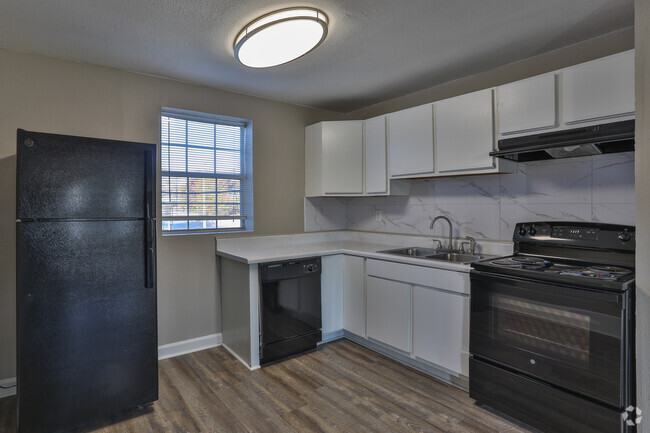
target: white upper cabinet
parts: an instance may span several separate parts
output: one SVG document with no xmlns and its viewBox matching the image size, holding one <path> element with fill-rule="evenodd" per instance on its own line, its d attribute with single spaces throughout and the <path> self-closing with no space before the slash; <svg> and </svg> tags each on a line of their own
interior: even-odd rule
<svg viewBox="0 0 650 433">
<path fill-rule="evenodd" d="M 414 178 L 515 172 L 517 163 L 507 159 L 494 158 L 489 155 L 496 147 L 495 140 L 549 131 L 567 130 L 582 124 L 589 125 L 633 118 L 635 113 L 634 76 L 634 51 L 631 50 L 543 75 L 399 111 L 363 121 L 322 122 L 306 128 L 306 196 L 350 196 L 408 194 L 410 185 L 404 179 Z"/>
<path fill-rule="evenodd" d="M 391 177 L 396 177 L 432 173 L 434 169 L 433 126 L 433 113 L 432 104 L 420 106 L 388 114 L 387 119 L 389 155 L 389 167 Z"/>
<path fill-rule="evenodd" d="M 494 148 L 493 92 L 491 88 L 440 101 L 435 103 L 435 142 L 437 169 L 440 174 L 457 171 L 491 169 L 495 168 L 495 160 L 489 154 Z"/>
<path fill-rule="evenodd" d="M 497 95 L 498 129 L 500 135 L 505 135 L 552 128 L 558 126 L 556 95 L 556 74 L 547 74 L 500 86 L 496 89 Z"/>
<path fill-rule="evenodd" d="M 364 151 L 365 173 L 365 190 L 366 194 L 388 194 L 387 161 L 386 121 L 386 116 L 378 116 L 364 121 L 364 142 L 365 146 Z"/>
<path fill-rule="evenodd" d="M 305 196 L 344 195 L 363 195 L 363 144 L 362 121 L 337 121 L 335 122 L 323 122 L 306 127 L 305 160 Z"/>
<path fill-rule="evenodd" d="M 632 50 L 589 62 L 565 69 L 562 73 L 562 92 L 563 116 L 565 123 L 570 124 L 631 115 L 635 113 L 634 56 L 634 51 Z"/>
</svg>

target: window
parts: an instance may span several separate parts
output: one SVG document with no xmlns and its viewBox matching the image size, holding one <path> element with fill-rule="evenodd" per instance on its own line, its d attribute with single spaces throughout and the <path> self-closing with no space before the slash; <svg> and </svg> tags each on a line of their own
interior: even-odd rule
<svg viewBox="0 0 650 433">
<path fill-rule="evenodd" d="M 252 209 L 252 164 L 251 121 L 172 109 L 163 109 L 161 116 L 161 160 L 162 230 L 168 234 L 176 233 L 241 231 L 253 231 Z"/>
</svg>

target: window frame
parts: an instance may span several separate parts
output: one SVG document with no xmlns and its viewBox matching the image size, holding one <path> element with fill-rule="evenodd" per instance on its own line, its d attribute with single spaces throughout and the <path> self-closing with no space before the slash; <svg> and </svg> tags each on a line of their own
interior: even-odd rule
<svg viewBox="0 0 650 433">
<path fill-rule="evenodd" d="M 166 107 L 162 107 L 160 112 L 158 125 L 161 151 L 159 156 L 160 170 L 159 178 L 160 184 L 160 218 L 162 236 L 177 235 L 216 234 L 246 232 L 254 232 L 253 183 L 253 140 L 252 136 L 253 124 L 252 120 L 192 111 Z M 185 171 L 165 171 L 163 165 L 163 135 L 162 120 L 163 116 L 182 120 L 242 127 L 243 137 L 240 153 L 240 174 L 236 175 L 230 174 L 204 173 Z M 162 212 L 163 200 L 163 176 L 178 177 L 215 179 L 215 184 L 220 179 L 240 179 L 240 215 L 236 218 L 225 216 L 220 217 L 192 216 L 184 216 L 164 217 Z M 216 220 L 238 219 L 242 221 L 241 227 L 228 228 L 224 227 L 193 229 L 189 228 L 172 230 L 163 230 L 164 221 L 180 220 L 184 221 L 201 220 Z M 215 185 L 215 194 L 218 198 L 218 189 Z M 186 148 L 192 144 L 186 142 L 184 146 Z M 207 148 L 199 146 L 203 149 Z"/>
</svg>

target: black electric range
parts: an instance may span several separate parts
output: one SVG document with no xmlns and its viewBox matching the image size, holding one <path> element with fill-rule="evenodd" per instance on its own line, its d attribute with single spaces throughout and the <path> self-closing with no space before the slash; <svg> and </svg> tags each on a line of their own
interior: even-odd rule
<svg viewBox="0 0 650 433">
<path fill-rule="evenodd" d="M 633 432 L 635 415 L 627 409 L 634 406 L 634 272 L 635 228 L 631 226 L 575 222 L 532 222 L 517 224 L 513 235 L 514 247 L 513 255 L 473 263 L 471 272 L 470 327 L 470 397 L 541 430 L 551 432 Z"/>
</svg>

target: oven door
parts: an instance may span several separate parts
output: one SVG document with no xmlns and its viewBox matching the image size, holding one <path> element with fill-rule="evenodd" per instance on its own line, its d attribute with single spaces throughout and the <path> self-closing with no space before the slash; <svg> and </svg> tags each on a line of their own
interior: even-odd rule
<svg viewBox="0 0 650 433">
<path fill-rule="evenodd" d="M 476 359 L 482 358 L 558 386 L 618 407 L 624 404 L 622 380 L 625 361 L 624 323 L 626 299 L 624 294 L 595 291 L 473 271 L 471 275 L 470 352 Z"/>
</svg>

